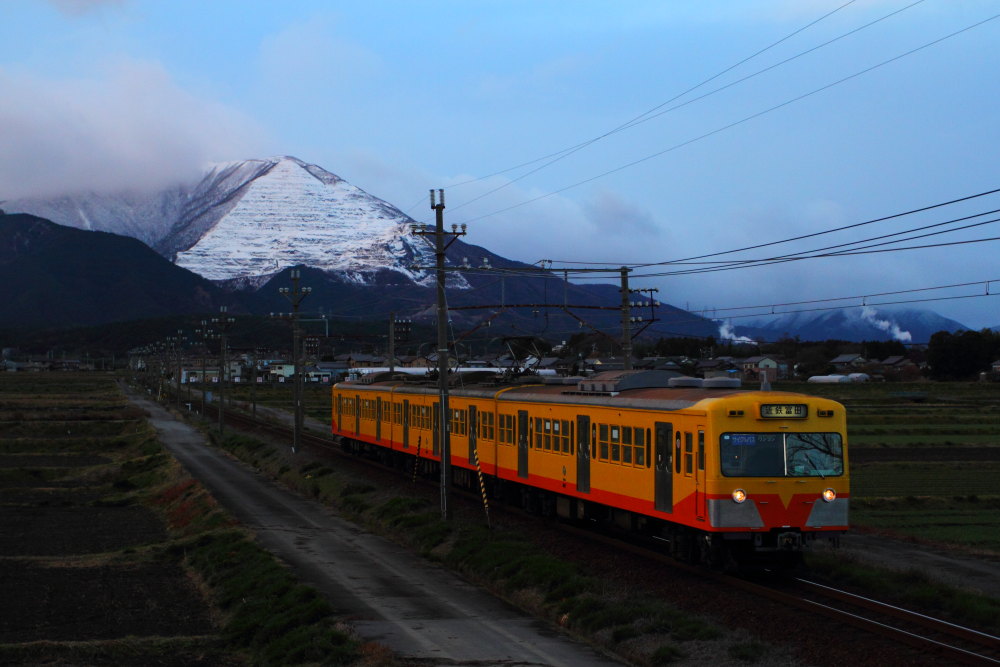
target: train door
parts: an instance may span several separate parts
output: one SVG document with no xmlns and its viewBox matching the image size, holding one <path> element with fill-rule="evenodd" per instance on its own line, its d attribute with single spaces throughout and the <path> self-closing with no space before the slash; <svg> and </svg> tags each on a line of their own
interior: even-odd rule
<svg viewBox="0 0 1000 667">
<path fill-rule="evenodd" d="M 336 421 L 338 429 L 343 429 L 343 397 L 341 394 L 337 394 L 336 399 Z"/>
<path fill-rule="evenodd" d="M 468 411 L 468 439 L 469 447 L 468 456 L 470 464 L 474 464 L 478 459 L 476 447 L 477 449 L 477 413 L 476 406 L 470 404 Z"/>
<path fill-rule="evenodd" d="M 404 449 L 409 449 L 409 432 L 410 408 L 408 400 L 404 400 L 402 404 L 402 440 Z"/>
<path fill-rule="evenodd" d="M 672 443 L 672 423 L 655 422 L 655 428 L 654 505 L 656 510 L 666 512 L 672 512 L 673 506 L 673 472 L 671 447 Z"/>
<path fill-rule="evenodd" d="M 577 420 L 577 491 L 584 493 L 590 493 L 590 421 L 589 416 L 583 415 L 578 415 Z"/>
<path fill-rule="evenodd" d="M 362 403 L 359 395 L 355 395 L 354 400 L 354 413 L 355 417 L 354 432 L 356 434 L 360 434 L 360 427 L 361 407 Z"/>
<path fill-rule="evenodd" d="M 705 521 L 707 505 L 706 490 L 705 453 L 705 427 L 700 425 L 697 428 L 697 443 L 695 467 L 695 479 L 696 491 L 695 499 L 697 520 Z"/>
<path fill-rule="evenodd" d="M 518 477 L 526 479 L 529 477 L 528 466 L 528 433 L 529 421 L 527 411 L 518 411 L 518 432 L 517 436 L 518 448 Z"/>
<path fill-rule="evenodd" d="M 440 410 L 441 406 L 439 402 L 434 402 L 432 408 L 432 431 L 433 435 L 432 454 L 436 456 L 440 456 L 440 437 L 441 419 Z"/>
<path fill-rule="evenodd" d="M 376 441 L 381 441 L 382 423 L 382 417 L 383 403 L 381 397 L 376 397 L 375 415 L 376 435 Z"/>
</svg>

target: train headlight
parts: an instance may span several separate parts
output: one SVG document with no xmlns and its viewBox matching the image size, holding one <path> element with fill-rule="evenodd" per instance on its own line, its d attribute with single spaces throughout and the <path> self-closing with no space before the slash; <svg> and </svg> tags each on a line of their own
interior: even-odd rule
<svg viewBox="0 0 1000 667">
<path fill-rule="evenodd" d="M 836 491 L 832 488 L 826 488 L 822 493 L 822 499 L 826 502 L 833 502 L 836 498 Z"/>
<path fill-rule="evenodd" d="M 746 492 L 742 489 L 735 489 L 732 493 L 732 497 L 733 501 L 739 504 L 743 503 L 747 498 Z"/>
</svg>

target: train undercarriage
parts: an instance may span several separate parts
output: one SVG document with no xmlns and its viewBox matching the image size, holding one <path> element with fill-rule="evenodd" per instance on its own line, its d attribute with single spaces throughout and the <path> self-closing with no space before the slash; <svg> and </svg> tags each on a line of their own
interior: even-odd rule
<svg viewBox="0 0 1000 667">
<path fill-rule="evenodd" d="M 795 569 L 801 566 L 803 546 L 818 535 L 785 528 L 765 532 L 713 533 L 589 501 L 555 493 L 509 480 L 503 480 L 484 474 L 482 488 L 491 502 L 495 501 L 539 516 L 552 518 L 614 534 L 629 541 L 641 541 L 681 562 L 722 570 L 757 568 Z M 435 461 L 341 436 L 341 447 L 350 454 L 372 460 L 405 474 L 436 481 L 440 479 L 440 463 Z M 480 483 L 476 471 L 453 466 L 451 480 L 454 488 L 480 495 Z M 833 540 L 837 536 L 828 534 L 823 536 Z"/>
</svg>

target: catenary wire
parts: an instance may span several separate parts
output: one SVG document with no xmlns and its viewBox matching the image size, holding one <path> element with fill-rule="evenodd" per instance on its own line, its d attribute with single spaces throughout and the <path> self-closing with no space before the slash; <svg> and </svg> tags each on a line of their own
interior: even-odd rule
<svg viewBox="0 0 1000 667">
<path fill-rule="evenodd" d="M 649 115 L 757 57 L 856 2 L 858 0 L 850 0 L 807 24 L 695 85 L 624 123 L 598 136 L 561 150 L 479 177 L 469 179 L 449 186 L 455 188 L 479 182 L 544 161 L 549 160 L 546 164 L 515 179 L 517 181 L 598 141 L 642 122 Z M 458 209 L 487 195 L 482 195 L 475 199 L 463 203 L 453 209 Z M 407 213 L 411 212 L 420 202 L 423 197 L 406 209 Z M 911 5 L 897 11 L 908 9 Z M 914 5 L 925 0 L 918 0 Z M 494 190 L 485 194 L 491 194 Z"/>
<path fill-rule="evenodd" d="M 961 231 L 998 222 L 1000 218 L 996 218 L 949 229 L 865 245 L 861 244 L 925 230 L 1000 212 L 1000 208 L 970 216 L 893 233 L 821 248 L 765 258 L 738 260 L 731 260 L 723 262 L 697 262 L 697 264 L 716 264 L 711 267 L 702 267 L 686 270 L 691 273 L 697 273 L 709 270 L 718 270 L 744 268 L 750 268 L 800 259 L 808 259 L 812 257 L 830 257 L 848 253 L 851 250 L 859 250 L 915 240 L 922 238 Z M 836 249 L 836 252 L 824 252 Z"/>
<path fill-rule="evenodd" d="M 629 121 L 604 134 L 565 150 L 543 164 L 519 176 L 514 178 L 452 208 L 453 212 L 508 187 L 593 144 L 612 135 L 634 127 L 712 96 L 756 77 L 848 37 L 924 2 L 926 0 L 917 0 L 912 3 L 820 44 L 708 92 L 665 109 L 662 108 L 768 50 L 846 6 L 844 5 L 754 54 Z"/>
<path fill-rule="evenodd" d="M 989 17 L 873 65 L 847 76 L 730 123 L 664 149 L 555 190 L 497 210 L 466 219 L 462 224 L 467 224 L 519 208 L 554 196 L 640 164 L 708 138 L 798 102 L 909 56 L 999 18 L 1000 13 Z"/>
<path fill-rule="evenodd" d="M 677 264 L 714 257 L 783 244 L 856 228 L 903 217 L 991 195 L 1000 192 L 1000 188 L 997 188 L 951 200 L 861 222 L 812 233 L 745 247 L 679 259 L 656 262 L 631 264 L 627 262 L 587 262 L 588 266 L 594 264 L 615 266 L 628 265 L 638 268 Z M 558 264 L 582 264 L 583 262 L 564 260 L 551 260 Z"/>
<path fill-rule="evenodd" d="M 701 87 L 784 42 L 856 2 L 858 0 L 850 0 L 776 41 L 682 92 L 609 131 L 599 136 L 558 151 L 553 152 L 526 162 L 488 174 L 484 176 L 470 179 L 455 184 L 450 187 L 458 187 L 478 182 L 534 164 L 572 152 L 624 129 L 639 121 L 650 114 L 691 92 Z"/>
</svg>

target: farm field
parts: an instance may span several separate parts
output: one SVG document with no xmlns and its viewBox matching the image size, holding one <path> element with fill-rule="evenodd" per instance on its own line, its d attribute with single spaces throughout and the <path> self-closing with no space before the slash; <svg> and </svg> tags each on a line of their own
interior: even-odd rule
<svg viewBox="0 0 1000 667">
<path fill-rule="evenodd" d="M 27 374 L 0 374 L 0 535 L 0 588 L 5 592 L 0 607 L 0 664 L 201 665 L 283 664 L 303 646 L 276 645 L 274 629 L 266 626 L 274 618 L 300 626 L 303 645 L 327 648 L 326 655 L 352 655 L 352 642 L 329 627 L 330 609 L 324 607 L 266 552 L 259 549 L 163 449 L 143 410 L 131 406 L 111 375 L 93 373 Z M 295 616 L 306 601 L 310 604 L 309 618 Z M 232 590 L 243 603 L 233 607 Z M 248 610 L 265 613 L 248 619 Z"/>
<path fill-rule="evenodd" d="M 852 500 L 851 525 L 1000 555 L 1000 493 L 996 481 L 1000 475 L 1000 384 L 954 383 L 823 385 L 801 383 L 794 385 L 778 385 L 779 389 L 825 396 L 844 403 L 848 413 L 848 439 L 851 449 Z"/>
</svg>

